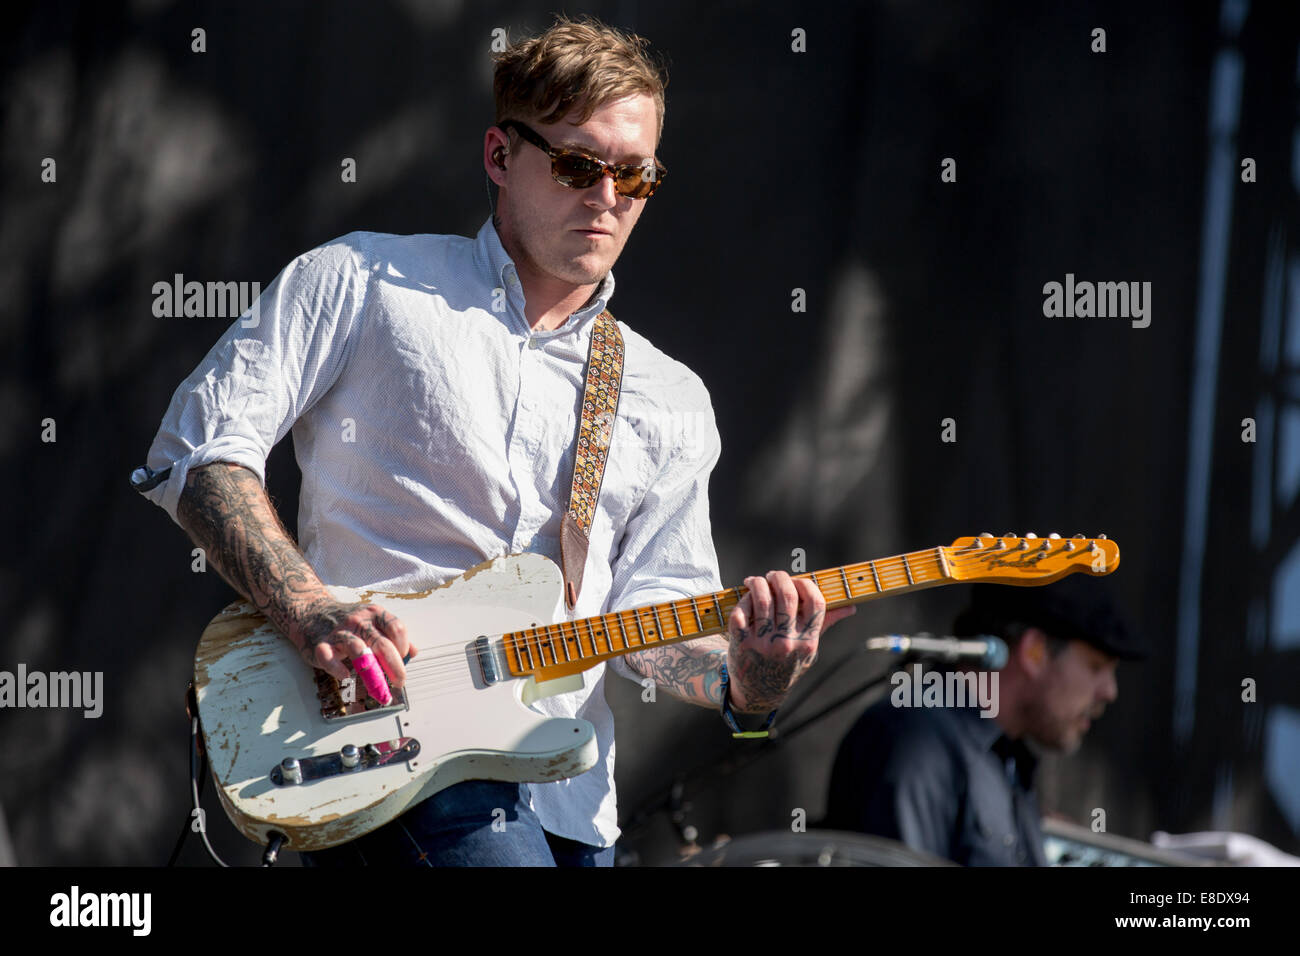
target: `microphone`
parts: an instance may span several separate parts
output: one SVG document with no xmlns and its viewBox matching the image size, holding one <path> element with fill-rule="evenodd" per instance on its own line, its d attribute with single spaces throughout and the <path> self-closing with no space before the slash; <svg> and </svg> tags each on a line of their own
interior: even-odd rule
<svg viewBox="0 0 1300 956">
<path fill-rule="evenodd" d="M 970 639 L 947 637 L 937 638 L 929 634 L 914 635 L 890 635 L 868 639 L 865 646 L 868 651 L 885 651 L 901 654 L 911 653 L 924 658 L 934 659 L 949 663 L 970 663 L 981 669 L 1000 670 L 1006 665 L 1009 657 L 1008 647 L 1004 641 L 997 637 L 985 635 Z"/>
</svg>

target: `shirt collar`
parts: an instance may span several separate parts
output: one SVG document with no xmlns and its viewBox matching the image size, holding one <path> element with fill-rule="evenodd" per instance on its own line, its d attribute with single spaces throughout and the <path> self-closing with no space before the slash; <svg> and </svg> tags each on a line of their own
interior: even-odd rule
<svg viewBox="0 0 1300 956">
<path fill-rule="evenodd" d="M 979 707 L 962 708 L 953 708 L 963 717 L 961 721 L 970 740 L 983 752 L 993 753 L 999 761 L 1004 761 L 1009 756 L 1014 757 L 1018 773 L 1027 787 L 1032 779 L 1040 758 L 1028 745 L 1022 737 L 1014 740 L 1007 737 L 995 718 L 981 718 Z"/>
<path fill-rule="evenodd" d="M 529 328 L 523 313 L 524 298 L 516 267 L 503 245 L 490 215 L 478 232 L 474 244 L 474 260 L 489 289 L 503 288 L 509 308 L 500 315 L 516 331 L 527 335 L 558 336 L 579 330 L 606 308 L 616 287 L 612 268 L 597 287 L 591 301 L 572 315 L 569 320 L 555 330 L 534 332 Z"/>
<path fill-rule="evenodd" d="M 995 718 L 981 716 L 980 708 L 972 706 L 952 709 L 963 718 L 961 722 L 968 737 L 981 751 L 986 751 L 991 749 L 996 741 L 1003 735 L 1003 731 Z"/>
</svg>

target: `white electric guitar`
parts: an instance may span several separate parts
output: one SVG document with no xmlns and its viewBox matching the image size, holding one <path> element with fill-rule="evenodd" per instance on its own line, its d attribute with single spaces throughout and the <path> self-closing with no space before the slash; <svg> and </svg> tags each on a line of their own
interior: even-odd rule
<svg viewBox="0 0 1300 956">
<path fill-rule="evenodd" d="M 527 706 L 538 699 L 582 687 L 582 671 L 627 652 L 725 632 L 727 617 L 746 592 L 740 588 L 572 621 L 563 612 L 561 571 L 552 561 L 535 554 L 515 554 L 485 562 L 431 590 L 405 595 L 335 587 L 329 589 L 338 600 L 378 604 L 401 618 L 420 653 L 407 664 L 407 684 L 388 707 L 378 705 L 354 676 L 343 682 L 306 666 L 294 648 L 248 603 L 230 604 L 206 627 L 195 655 L 195 690 L 207 753 L 223 807 L 239 832 L 264 845 L 278 831 L 290 850 L 317 850 L 346 842 L 390 821 L 420 800 L 465 779 L 547 782 L 584 773 L 598 760 L 594 727 L 585 720 L 547 717 Z M 808 574 L 833 609 L 883 596 L 954 583 L 1046 584 L 1075 571 L 1107 575 L 1120 563 L 1118 547 L 1106 538 L 986 536 L 959 538 L 952 545 Z"/>
</svg>

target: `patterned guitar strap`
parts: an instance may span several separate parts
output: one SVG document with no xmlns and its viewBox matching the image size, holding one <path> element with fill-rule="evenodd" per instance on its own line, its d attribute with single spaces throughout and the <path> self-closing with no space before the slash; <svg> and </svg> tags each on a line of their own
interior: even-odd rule
<svg viewBox="0 0 1300 956">
<path fill-rule="evenodd" d="M 574 471 L 568 506 L 562 520 L 561 546 L 565 601 L 569 611 L 575 607 L 580 593 L 592 529 L 619 402 L 624 355 L 624 341 L 614 317 L 606 310 L 596 317 L 592 333 L 585 375 L 584 392 L 577 437 Z"/>
</svg>

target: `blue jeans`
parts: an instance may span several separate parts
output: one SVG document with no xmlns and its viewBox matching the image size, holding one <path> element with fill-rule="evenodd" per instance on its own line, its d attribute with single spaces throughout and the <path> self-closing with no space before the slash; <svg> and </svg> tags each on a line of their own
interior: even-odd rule
<svg viewBox="0 0 1300 956">
<path fill-rule="evenodd" d="M 519 784 L 476 780 L 454 785 L 421 802 L 390 823 L 339 847 L 301 854 L 304 867 L 390 866 L 559 866 L 612 867 L 615 848 L 593 846 L 547 833 L 521 793 Z"/>
</svg>

